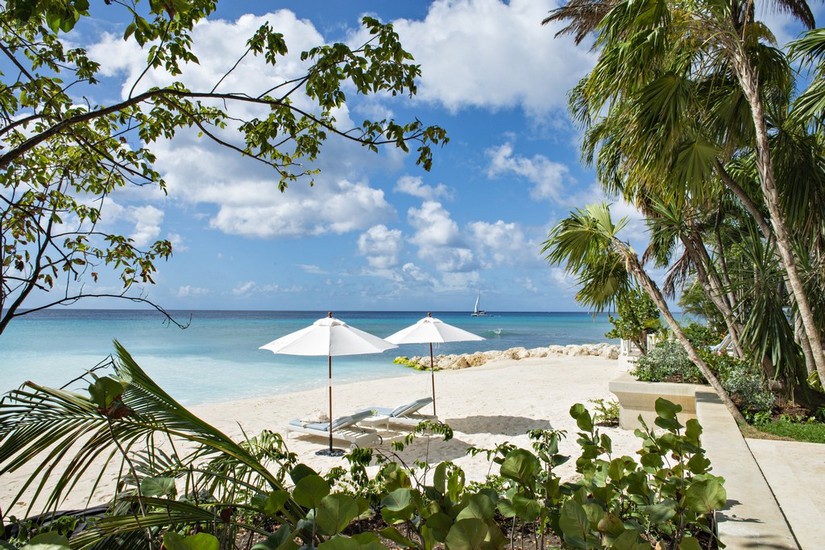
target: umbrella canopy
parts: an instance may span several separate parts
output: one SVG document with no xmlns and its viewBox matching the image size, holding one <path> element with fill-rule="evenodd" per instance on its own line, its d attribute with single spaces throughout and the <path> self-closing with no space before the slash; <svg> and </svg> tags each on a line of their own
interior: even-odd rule
<svg viewBox="0 0 825 550">
<path fill-rule="evenodd" d="M 286 335 L 260 347 L 278 354 L 305 356 L 340 356 L 378 353 L 398 347 L 385 340 L 361 330 L 355 328 L 340 320 L 335 318 L 329 313 L 327 317 L 315 321 L 312 325 Z"/>
<path fill-rule="evenodd" d="M 333 419 L 332 396 L 332 356 L 341 356 L 380 353 L 398 346 L 371 334 L 355 328 L 340 320 L 333 317 L 331 311 L 327 317 L 315 321 L 312 325 L 281 337 L 260 347 L 278 354 L 305 356 L 328 356 L 329 402 L 329 449 L 328 454 L 333 455 L 339 454 L 332 449 L 333 432 L 332 425 Z"/>
<path fill-rule="evenodd" d="M 433 414 L 436 415 L 436 407 L 434 374 L 433 343 L 441 343 L 467 341 L 481 341 L 485 339 L 477 335 L 444 322 L 439 319 L 433 317 L 429 314 L 414 324 L 388 336 L 385 340 L 394 344 L 428 343 L 430 347 L 431 372 L 433 401 Z"/>
</svg>

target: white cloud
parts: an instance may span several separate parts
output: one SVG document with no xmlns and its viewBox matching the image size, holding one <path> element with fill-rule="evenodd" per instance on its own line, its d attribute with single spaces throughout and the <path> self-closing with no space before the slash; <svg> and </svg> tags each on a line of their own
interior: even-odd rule
<svg viewBox="0 0 825 550">
<path fill-rule="evenodd" d="M 515 265 L 524 266 L 529 265 L 538 266 L 542 264 L 538 254 L 539 245 L 528 240 L 519 224 L 513 222 L 507 223 L 500 220 L 494 223 L 479 221 L 470 223 L 468 227 L 473 242 L 479 255 L 485 263 L 485 267 L 511 266 Z"/>
<path fill-rule="evenodd" d="M 206 296 L 212 294 L 212 290 L 205 288 L 195 287 L 190 285 L 186 285 L 178 288 L 177 292 L 175 293 L 176 297 L 180 298 L 195 297 L 199 297 Z"/>
<path fill-rule="evenodd" d="M 430 262 L 439 272 L 468 272 L 477 268 L 478 264 L 471 249 L 466 245 L 457 225 L 451 218 L 449 213 L 440 203 L 433 201 L 425 201 L 420 209 L 410 208 L 408 212 L 408 221 L 416 232 L 409 241 L 418 246 L 418 258 Z"/>
<path fill-rule="evenodd" d="M 298 19 L 291 11 L 282 10 L 258 16 L 247 14 L 234 21 L 218 20 L 205 20 L 198 23 L 192 31 L 192 51 L 200 63 L 182 66 L 182 75 L 173 76 L 162 68 L 149 70 L 144 74 L 148 49 L 143 49 L 134 41 L 125 42 L 118 34 L 105 34 L 99 43 L 89 47 L 90 56 L 101 64 L 101 71 L 105 76 L 125 76 L 121 93 L 124 98 L 129 95 L 136 80 L 141 79 L 134 89 L 138 92 L 157 86 L 166 86 L 178 78 L 191 90 L 210 91 L 216 86 L 218 92 L 246 93 L 256 98 L 277 84 L 304 74 L 310 62 L 300 60 L 300 52 L 323 43 L 323 38 L 310 21 Z M 262 57 L 248 55 L 235 66 L 246 50 L 246 41 L 262 24 L 267 23 L 282 33 L 289 47 L 289 52 L 273 66 L 265 64 Z M 247 114 L 261 109 L 248 104 L 237 103 L 238 112 Z M 309 107 L 309 102 L 301 94 L 291 97 L 299 107 Z"/>
<path fill-rule="evenodd" d="M 327 273 L 319 266 L 312 264 L 299 264 L 298 266 L 305 272 L 310 274 L 314 274 L 323 275 Z"/>
<path fill-rule="evenodd" d="M 426 200 L 433 200 L 441 198 L 448 199 L 452 199 L 452 192 L 446 185 L 440 183 L 434 187 L 432 186 L 423 184 L 423 180 L 421 177 L 406 176 L 399 178 L 394 190 L 406 194 Z"/>
<path fill-rule="evenodd" d="M 239 284 L 229 292 L 236 297 L 248 297 L 256 295 L 266 295 L 302 292 L 306 290 L 304 287 L 298 286 L 285 287 L 275 284 L 259 284 L 254 281 L 247 281 Z"/>
<path fill-rule="evenodd" d="M 430 274 L 420 267 L 411 262 L 403 265 L 402 268 L 402 272 L 405 278 L 421 283 L 431 283 L 433 279 Z"/>
<path fill-rule="evenodd" d="M 236 296 L 244 296 L 249 295 L 255 292 L 258 286 L 254 281 L 247 281 L 240 284 L 231 290 L 231 293 Z"/>
<path fill-rule="evenodd" d="M 594 56 L 584 47 L 574 47 L 570 38 L 554 38 L 560 27 L 553 25 L 542 26 L 541 22 L 558 3 L 552 0 L 436 0 L 430 6 L 428 14 L 423 21 L 407 20 L 394 21 L 394 26 L 404 45 L 422 67 L 422 80 L 417 97 L 441 103 L 453 111 L 472 106 L 495 108 L 508 108 L 519 104 L 529 113 L 567 112 L 567 93 L 594 63 Z"/>
<path fill-rule="evenodd" d="M 542 155 L 536 155 L 531 158 L 514 155 L 512 144 L 506 143 L 500 146 L 491 148 L 485 152 L 491 161 L 487 171 L 488 178 L 512 174 L 526 179 L 531 183 L 530 196 L 537 200 L 552 200 L 558 202 L 568 202 L 565 197 L 566 187 L 573 183 L 569 175 L 569 170 L 565 165 L 554 162 Z"/>
<path fill-rule="evenodd" d="M 381 224 L 372 227 L 364 233 L 359 236 L 358 243 L 358 248 L 359 254 L 366 257 L 370 267 L 377 269 L 388 269 L 398 265 L 400 254 L 403 248 L 403 242 L 401 230 L 395 229 L 388 229 L 385 225 Z"/>
</svg>

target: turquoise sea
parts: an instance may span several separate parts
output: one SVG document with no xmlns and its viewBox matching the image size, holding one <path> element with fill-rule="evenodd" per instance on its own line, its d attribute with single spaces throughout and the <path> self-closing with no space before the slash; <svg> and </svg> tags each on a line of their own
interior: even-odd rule
<svg viewBox="0 0 825 550">
<path fill-rule="evenodd" d="M 102 361 L 113 351 L 112 340 L 119 340 L 139 363 L 166 391 L 185 404 L 212 403 L 320 387 L 326 384 L 327 362 L 325 358 L 275 355 L 258 347 L 281 336 L 304 327 L 323 316 L 326 312 L 246 311 L 173 311 L 174 318 L 191 324 L 184 330 L 164 322 L 164 318 L 154 310 L 109 310 L 55 309 L 31 314 L 14 320 L 0 337 L 0 392 L 4 393 L 29 380 L 45 385 L 61 386 Z M 466 312 L 433 312 L 433 316 L 484 337 L 485 341 L 444 344 L 433 349 L 435 353 L 460 353 L 506 349 L 519 346 L 529 348 L 610 341 L 604 335 L 611 327 L 606 314 L 572 313 L 492 313 L 485 317 L 472 317 Z M 403 345 L 379 355 L 337 357 L 333 359 L 333 382 L 338 383 L 400 375 L 411 371 L 392 362 L 397 355 L 428 355 L 427 344 Z M 352 326 L 384 338 L 426 315 L 421 312 L 389 312 L 341 311 L 334 315 Z"/>
</svg>

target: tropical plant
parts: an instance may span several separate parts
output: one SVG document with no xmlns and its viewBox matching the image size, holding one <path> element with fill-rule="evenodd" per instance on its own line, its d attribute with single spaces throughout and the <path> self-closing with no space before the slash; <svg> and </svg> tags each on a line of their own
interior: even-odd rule
<svg viewBox="0 0 825 550">
<path fill-rule="evenodd" d="M 614 300 L 616 295 L 629 289 L 631 278 L 635 279 L 655 303 L 675 336 L 738 423 L 744 424 L 745 420 L 717 378 L 683 332 L 656 283 L 647 273 L 638 257 L 628 243 L 619 238 L 618 234 L 627 221 L 623 218 L 614 225 L 607 204 L 595 204 L 575 211 L 552 228 L 541 250 L 551 264 L 564 264 L 567 272 L 575 276 L 580 287 L 576 295 L 577 301 L 601 311 Z"/>
<path fill-rule="evenodd" d="M 818 157 L 817 137 L 806 135 L 786 115 L 794 82 L 787 58 L 773 46 L 773 38 L 767 27 L 754 19 L 753 3 L 719 3 L 635 2 L 611 0 L 588 2 L 573 0 L 552 12 L 545 22 L 558 21 L 567 23 L 560 33 L 574 34 L 578 43 L 592 32 L 600 55 L 594 69 L 572 93 L 573 114 L 586 126 L 585 155 L 591 161 L 595 150 L 606 169 L 600 171 L 600 181 L 608 188 L 628 185 L 647 190 L 662 186 L 671 198 L 700 203 L 713 178 L 737 198 L 758 225 L 763 238 L 774 246 L 784 272 L 784 283 L 801 327 L 797 335 L 809 363 L 825 379 L 825 360 L 816 301 L 823 291 L 807 286 L 804 268 L 810 251 L 819 258 L 820 237 L 801 239 L 803 231 L 821 235 L 822 220 L 819 203 L 808 201 L 809 194 L 782 181 L 785 168 L 804 169 L 815 176 L 804 184 L 820 196 L 822 165 L 814 163 L 783 164 L 780 146 L 794 143 L 797 159 Z M 793 15 L 809 28 L 815 26 L 811 10 L 806 2 L 789 3 L 783 0 L 774 4 Z M 743 158 L 750 164 L 755 187 L 743 186 L 731 171 L 731 162 Z M 709 298 L 720 298 L 725 290 L 709 278 Z M 797 48 L 806 54 L 816 50 L 814 38 Z M 816 104 L 814 90 L 806 99 L 808 106 Z M 624 195 L 636 199 L 635 191 Z"/>
<path fill-rule="evenodd" d="M 0 154 L 0 182 L 2 186 L 0 268 L 0 334 L 14 317 L 58 304 L 71 304 L 84 297 L 117 297 L 154 305 L 132 288 L 137 283 L 153 284 L 158 261 L 168 259 L 172 252 L 171 242 L 162 239 L 145 247 L 105 226 L 107 200 L 112 193 L 127 186 L 155 186 L 165 192 L 164 176 L 156 170 L 154 147 L 159 142 L 195 130 L 200 137 L 271 168 L 281 191 L 296 180 L 312 184 L 322 144 L 331 137 L 354 142 L 376 152 L 380 146 L 394 146 L 406 152 L 415 145 L 418 163 L 428 170 L 432 161 L 431 146 L 447 141 L 444 130 L 418 121 L 398 122 L 392 119 L 356 122 L 354 128 L 341 127 L 334 114 L 347 102 L 347 94 L 415 95 L 420 69 L 402 47 L 392 26 L 370 17 L 362 19 L 368 42 L 352 48 L 344 44 L 321 45 L 300 53 L 307 73 L 295 79 L 280 78 L 281 71 L 261 71 L 256 91 L 226 89 L 229 76 L 239 61 L 257 58 L 263 66 L 279 66 L 288 49 L 283 35 L 266 22 L 251 35 L 241 58 L 226 65 L 224 74 L 211 86 L 193 90 L 184 85 L 187 66 L 198 63 L 192 48 L 192 29 L 216 9 L 215 0 L 107 2 L 107 10 L 118 10 L 127 23 L 123 40 L 135 42 L 147 52 L 145 68 L 123 98 L 104 105 L 78 101 L 79 92 L 95 96 L 102 77 L 100 65 L 81 47 L 72 47 L 60 36 L 88 15 L 89 1 L 15 0 L 0 12 L 0 41 L 11 70 L 3 72 L 0 90 L 0 133 L 4 146 Z M 113 293 L 98 285 L 105 269 L 119 276 L 122 289 Z M 146 82 L 151 71 L 167 72 L 169 84 L 153 87 Z M 23 307 L 39 294 L 38 306 Z"/>
<path fill-rule="evenodd" d="M 648 335 L 657 333 L 661 328 L 660 316 L 658 308 L 651 298 L 639 287 L 635 287 L 624 293 L 620 293 L 615 300 L 618 317 L 608 316 L 609 321 L 615 327 L 604 335 L 609 338 L 620 338 L 633 342 L 643 355 L 648 352 L 647 339 Z"/>
<path fill-rule="evenodd" d="M 295 459 L 283 451 L 280 436 L 266 433 L 240 444 L 189 412 L 149 378 L 122 346 L 115 341 L 116 355 L 109 364 L 114 376 L 99 376 L 92 371 L 88 394 L 40 386 L 30 382 L 0 399 L 0 476 L 29 466 L 36 472 L 20 486 L 16 502 L 25 491 L 32 492 L 28 513 L 37 502 L 46 513 L 56 510 L 63 497 L 74 491 L 81 478 L 93 475 L 98 484 L 104 476 L 119 479 L 109 513 L 74 538 L 72 545 L 120 546 L 137 548 L 160 547 L 158 541 L 172 525 L 174 531 L 197 527 L 225 538 L 227 525 L 246 528 L 267 536 L 268 532 L 247 522 L 250 515 L 263 514 L 294 527 L 306 512 L 285 490 L 283 473 L 272 473 L 269 464 L 290 465 Z M 184 486 L 182 498 L 177 498 L 177 486 Z"/>
</svg>

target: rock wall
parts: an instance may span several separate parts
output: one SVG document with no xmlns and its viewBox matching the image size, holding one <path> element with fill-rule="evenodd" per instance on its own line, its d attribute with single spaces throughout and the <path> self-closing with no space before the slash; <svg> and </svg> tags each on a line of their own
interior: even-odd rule
<svg viewBox="0 0 825 550">
<path fill-rule="evenodd" d="M 619 359 L 619 346 L 605 343 L 597 344 L 571 345 L 564 346 L 554 345 L 546 347 L 528 349 L 521 347 L 512 348 L 502 351 L 497 350 L 458 355 L 454 354 L 441 354 L 434 357 L 434 363 L 436 368 L 445 370 L 450 369 L 460 369 L 482 365 L 487 362 L 501 359 L 516 360 L 528 358 L 538 358 L 552 356 L 596 356 L 607 359 Z M 424 368 L 429 368 L 430 362 L 429 356 L 414 356 L 409 358 L 409 363 L 415 363 Z"/>
</svg>

